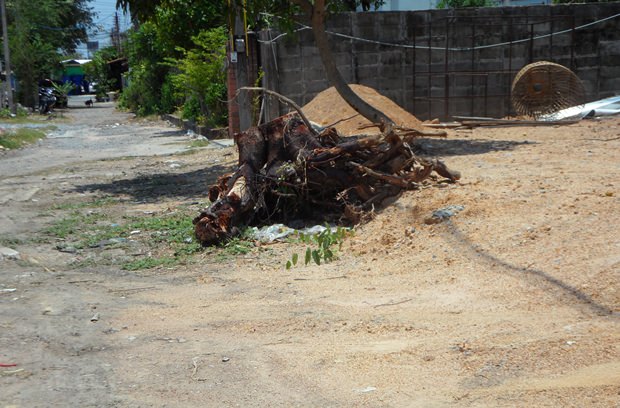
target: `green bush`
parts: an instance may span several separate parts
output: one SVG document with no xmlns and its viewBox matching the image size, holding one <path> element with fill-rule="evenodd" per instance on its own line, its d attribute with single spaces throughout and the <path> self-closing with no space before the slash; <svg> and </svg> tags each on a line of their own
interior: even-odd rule
<svg viewBox="0 0 620 408">
<path fill-rule="evenodd" d="M 128 75 L 128 86 L 124 89 L 119 102 L 120 106 L 142 116 L 158 113 L 162 113 L 162 85 L 165 81 L 170 68 L 162 64 L 166 56 L 166 51 L 159 38 L 158 29 L 154 23 L 148 22 L 131 32 L 127 44 L 128 62 L 132 68 Z"/>
<path fill-rule="evenodd" d="M 173 84 L 171 75 L 169 74 L 162 85 L 161 90 L 161 96 L 160 100 L 161 106 L 161 113 L 172 113 L 176 111 L 179 106 L 181 106 L 183 101 L 176 95 Z"/>
<path fill-rule="evenodd" d="M 16 108 L 16 116 L 20 118 L 28 117 L 29 113 L 28 109 L 25 108 L 19 105 Z"/>
<path fill-rule="evenodd" d="M 119 101 L 119 105 L 123 108 L 133 111 L 139 116 L 145 116 L 153 114 L 160 113 L 161 95 L 160 97 L 159 89 L 152 86 L 150 77 L 153 75 L 144 67 L 137 67 L 132 70 L 129 84 L 124 90 Z"/>
<path fill-rule="evenodd" d="M 29 115 L 29 111 L 18 104 L 16 107 L 16 117 L 21 118 L 27 117 Z M 5 109 L 0 109 L 0 119 L 9 119 L 13 118 L 9 109 L 7 108 L 3 108 Z"/>
<path fill-rule="evenodd" d="M 199 32 L 200 33 L 192 38 L 194 48 L 188 49 L 178 48 L 177 50 L 182 54 L 182 58 L 166 58 L 166 64 L 176 70 L 171 76 L 177 95 L 185 98 L 185 103 L 183 109 L 184 118 L 195 120 L 200 124 L 212 127 L 223 126 L 227 121 L 227 106 L 226 69 L 225 71 L 227 33 L 224 26 Z"/>
<path fill-rule="evenodd" d="M 200 103 L 197 97 L 190 95 L 187 99 L 182 108 L 182 118 L 187 120 L 191 120 L 196 122 L 202 124 L 203 119 L 201 115 Z"/>
<path fill-rule="evenodd" d="M 107 93 L 118 88 L 117 80 L 112 77 L 112 73 L 108 64 L 109 61 L 118 58 L 119 54 L 116 48 L 112 46 L 99 49 L 93 56 L 90 62 L 86 63 L 84 67 L 86 75 L 91 82 L 96 82 L 95 91 L 97 99 L 102 99 L 107 97 Z"/>
</svg>

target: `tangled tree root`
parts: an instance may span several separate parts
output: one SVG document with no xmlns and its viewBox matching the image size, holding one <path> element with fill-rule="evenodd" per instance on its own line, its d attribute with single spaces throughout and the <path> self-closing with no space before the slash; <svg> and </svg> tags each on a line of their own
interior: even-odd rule
<svg viewBox="0 0 620 408">
<path fill-rule="evenodd" d="M 209 195 L 212 205 L 204 210 L 193 220 L 197 237 L 204 246 L 216 244 L 238 233 L 240 226 L 254 223 L 285 222 L 301 218 L 322 221 L 335 221 L 354 224 L 367 220 L 374 209 L 387 198 L 395 196 L 406 190 L 413 190 L 430 177 L 440 177 L 453 181 L 460 179 L 460 174 L 447 168 L 441 161 L 425 159 L 415 155 L 411 147 L 415 132 L 397 132 L 390 128 L 381 135 L 353 137 L 341 139 L 333 128 L 328 128 L 316 135 L 296 113 L 283 116 L 234 136 L 239 152 L 239 162 L 236 172 L 219 177 L 217 183 L 209 189 Z"/>
</svg>

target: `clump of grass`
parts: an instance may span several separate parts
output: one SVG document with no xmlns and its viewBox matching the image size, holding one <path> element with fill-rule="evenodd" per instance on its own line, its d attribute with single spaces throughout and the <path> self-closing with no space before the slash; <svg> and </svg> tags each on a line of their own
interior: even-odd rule
<svg viewBox="0 0 620 408">
<path fill-rule="evenodd" d="M 28 117 L 28 111 L 22 107 L 17 106 L 19 107 L 16 107 L 16 114 L 12 115 L 9 109 L 7 108 L 0 109 L 0 119 L 6 120 L 10 120 L 14 122 L 22 121 L 23 119 Z"/>
<path fill-rule="evenodd" d="M 231 256 L 244 255 L 250 252 L 254 247 L 254 243 L 248 240 L 247 234 L 243 233 L 241 236 L 233 238 L 227 241 L 221 246 L 223 256 Z"/>
<path fill-rule="evenodd" d="M 232 258 L 250 253 L 256 246 L 251 233 L 252 229 L 248 228 L 243 230 L 240 235 L 236 236 L 208 249 L 209 252 L 213 253 L 213 259 L 217 262 L 226 262 Z"/>
<path fill-rule="evenodd" d="M 1 238 L 0 239 L 0 246 L 5 246 L 9 247 L 18 245 L 23 244 L 24 241 L 20 239 L 16 238 L 13 238 L 3 237 Z"/>
<path fill-rule="evenodd" d="M 192 148 L 194 148 L 205 147 L 209 145 L 209 140 L 205 139 L 196 139 L 191 142 L 189 146 Z"/>
<path fill-rule="evenodd" d="M 188 149 L 175 153 L 176 156 L 188 156 L 195 155 L 201 153 L 201 150 L 199 149 L 195 149 L 192 148 Z"/>
<path fill-rule="evenodd" d="M 83 231 L 86 226 L 91 226 L 102 220 L 104 216 L 98 213 L 92 213 L 84 214 L 74 211 L 68 217 L 62 218 L 53 223 L 52 225 L 44 230 L 45 233 L 64 239 Z"/>
<path fill-rule="evenodd" d="M 56 210 L 70 210 L 65 216 L 56 220 L 45 232 L 50 236 L 58 238 L 75 249 L 87 251 L 93 248 L 114 248 L 141 245 L 143 249 L 139 252 L 150 255 L 139 255 L 130 260 L 118 258 L 112 262 L 120 265 L 123 269 L 132 271 L 160 267 L 170 267 L 191 262 L 194 254 L 202 251 L 202 246 L 194 237 L 194 229 L 192 218 L 196 211 L 195 207 L 179 206 L 175 210 L 165 213 L 134 216 L 113 217 L 110 211 L 114 211 L 113 205 L 119 202 L 113 197 L 105 197 L 88 202 L 57 205 Z M 251 228 L 213 249 L 215 261 L 223 262 L 231 258 L 247 254 L 255 248 L 254 241 L 250 235 Z M 103 262 L 100 258 L 104 253 L 92 254 L 99 262 Z M 88 208 L 97 207 L 95 211 Z"/>
<path fill-rule="evenodd" d="M 125 225 L 123 229 L 127 232 L 134 230 L 151 231 L 151 238 L 156 242 L 181 243 L 185 242 L 187 238 L 193 236 L 193 230 L 192 217 L 185 212 L 180 211 L 161 217 L 130 217 Z"/>
<path fill-rule="evenodd" d="M 149 269 L 161 266 L 172 266 L 177 265 L 179 261 L 177 257 L 160 257 L 156 258 L 150 257 L 142 258 L 126 263 L 122 265 L 122 269 L 130 271 L 133 271 L 145 269 Z"/>
<path fill-rule="evenodd" d="M 52 207 L 52 209 L 57 210 L 73 210 L 85 208 L 96 208 L 108 206 L 119 202 L 119 200 L 115 198 L 111 197 L 104 197 L 102 198 L 98 198 L 91 201 L 78 203 L 71 203 L 57 204 Z"/>
<path fill-rule="evenodd" d="M 15 115 L 12 115 L 9 109 L 0 109 L 0 124 L 3 123 L 14 125 L 21 124 L 27 125 L 28 124 L 49 124 L 50 122 L 55 123 L 63 123 L 70 122 L 70 119 L 65 117 L 62 113 L 49 115 L 37 115 L 30 114 L 28 110 L 21 107 L 17 107 Z"/>
<path fill-rule="evenodd" d="M 193 238 L 192 209 L 185 209 L 158 216 L 140 216 L 124 217 L 119 220 L 113 219 L 109 214 L 89 211 L 85 213 L 79 209 L 91 206 L 106 206 L 114 201 L 111 197 L 87 203 L 80 203 L 69 207 L 74 209 L 69 215 L 58 220 L 45 230 L 46 233 L 71 243 L 72 247 L 78 249 L 102 247 L 112 248 L 125 246 L 130 240 L 135 245 L 137 241 L 148 248 L 148 253 L 154 252 L 162 255 L 158 257 L 145 256 L 123 264 L 123 269 L 134 270 L 185 263 L 191 255 L 201 250 L 201 246 Z M 118 242 L 109 242 L 119 238 Z"/>
<path fill-rule="evenodd" d="M 17 129 L 11 129 L 0 135 L 0 145 L 7 149 L 17 149 L 36 142 L 41 139 L 45 137 L 45 133 L 41 130 L 29 128 L 21 128 Z"/>
</svg>

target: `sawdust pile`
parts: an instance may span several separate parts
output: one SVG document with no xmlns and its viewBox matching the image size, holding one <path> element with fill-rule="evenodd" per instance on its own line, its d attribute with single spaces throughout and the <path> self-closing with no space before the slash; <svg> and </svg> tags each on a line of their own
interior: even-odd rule
<svg viewBox="0 0 620 408">
<path fill-rule="evenodd" d="M 310 120 L 323 126 L 332 124 L 339 120 L 354 117 L 348 120 L 338 123 L 335 127 L 341 135 L 372 134 L 381 133 L 377 127 L 365 128 L 371 124 L 368 120 L 360 115 L 354 116 L 358 113 L 350 107 L 338 93 L 334 87 L 330 87 L 319 94 L 311 101 L 302 108 L 304 113 Z M 382 111 L 398 125 L 404 127 L 419 130 L 423 129 L 421 122 L 414 116 L 406 111 L 390 99 L 380 94 L 372 88 L 362 85 L 350 84 L 352 90 L 368 103 L 377 109 Z"/>
</svg>

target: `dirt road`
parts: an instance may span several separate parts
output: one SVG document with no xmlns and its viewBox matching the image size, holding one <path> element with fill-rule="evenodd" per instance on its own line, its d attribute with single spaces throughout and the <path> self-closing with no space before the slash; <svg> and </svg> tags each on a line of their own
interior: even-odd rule
<svg viewBox="0 0 620 408">
<path fill-rule="evenodd" d="M 348 238 L 334 263 L 284 269 L 285 262 L 306 247 L 296 242 L 258 246 L 236 253 L 217 248 L 192 255 L 188 262 L 132 271 L 121 268 L 124 258 L 155 258 L 158 254 L 128 242 L 72 248 L 68 238 L 51 237 L 47 231 L 61 220 L 98 215 L 91 229 L 135 215 L 167 214 L 181 208 L 197 209 L 204 203 L 206 186 L 235 163 L 235 149 L 211 145 L 186 153 L 190 138 L 162 123 L 137 121 L 106 106 L 69 111 L 74 120 L 37 146 L 0 155 L 0 246 L 18 250 L 20 259 L 0 260 L 0 364 L 17 366 L 0 367 L 0 407 L 358 407 L 617 407 L 620 399 L 619 307 L 620 239 L 620 118 L 584 122 L 564 127 L 478 129 L 451 133 L 447 140 L 422 140 L 422 147 L 464 174 L 461 182 L 407 193 Z M 463 207 L 448 222 L 425 224 L 432 211 L 451 205 Z"/>
</svg>

